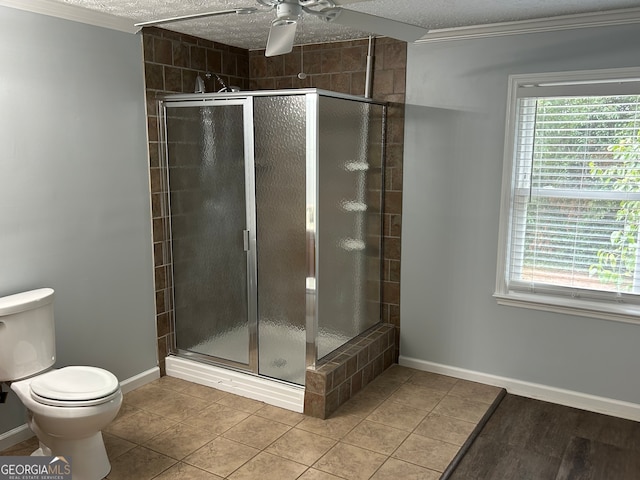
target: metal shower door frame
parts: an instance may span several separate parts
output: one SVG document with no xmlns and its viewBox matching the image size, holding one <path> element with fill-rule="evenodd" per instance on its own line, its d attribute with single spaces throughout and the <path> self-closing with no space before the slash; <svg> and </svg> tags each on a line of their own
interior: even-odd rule
<svg viewBox="0 0 640 480">
<path fill-rule="evenodd" d="M 211 356 L 192 352 L 187 352 L 178 349 L 176 335 L 173 335 L 172 351 L 177 354 L 187 356 L 206 363 L 220 364 L 258 374 L 258 319 L 257 296 L 257 258 L 256 225 L 255 172 L 255 149 L 253 121 L 253 97 L 213 98 L 204 98 L 200 95 L 176 95 L 163 99 L 159 105 L 161 121 L 159 126 L 160 134 L 160 144 L 166 149 L 162 153 L 166 194 L 167 237 L 171 252 L 173 243 L 171 221 L 171 209 L 168 154 L 166 132 L 167 126 L 165 109 L 170 108 L 193 107 L 218 107 L 240 105 L 243 109 L 244 166 L 245 176 L 245 207 L 246 215 L 245 222 L 246 228 L 243 236 L 246 255 L 247 283 L 247 296 L 248 300 L 247 311 L 249 336 L 248 355 L 249 363 L 245 364 L 220 357 Z M 175 305 L 174 272 L 172 267 L 170 274 L 172 278 L 171 283 L 172 304 Z"/>
</svg>

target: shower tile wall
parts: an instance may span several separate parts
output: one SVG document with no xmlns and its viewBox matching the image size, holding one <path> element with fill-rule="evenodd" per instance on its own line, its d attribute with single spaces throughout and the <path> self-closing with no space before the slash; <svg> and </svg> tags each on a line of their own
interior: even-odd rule
<svg viewBox="0 0 640 480">
<path fill-rule="evenodd" d="M 363 96 L 368 40 L 363 40 L 305 46 L 303 51 L 297 46 L 290 54 L 267 59 L 262 51 L 249 51 L 156 28 L 144 28 L 143 33 L 147 98 L 152 201 L 158 340 L 158 350 L 161 371 L 164 375 L 164 359 L 172 343 L 173 323 L 170 290 L 170 260 L 166 238 L 166 218 L 162 217 L 164 190 L 158 155 L 156 96 L 171 93 L 193 93 L 197 74 L 203 77 L 206 72 L 217 73 L 226 84 L 252 90 L 312 87 Z M 406 46 L 404 42 L 384 38 L 376 40 L 372 95 L 375 99 L 389 102 L 387 140 L 387 156 L 384 217 L 383 320 L 396 326 L 396 362 L 400 319 L 399 301 L 401 208 L 402 200 L 402 158 L 403 154 Z M 217 91 L 221 86 L 213 79 L 205 80 L 207 91 Z M 299 80 L 301 55 L 304 60 L 305 80 Z"/>
<path fill-rule="evenodd" d="M 157 97 L 173 93 L 193 93 L 198 74 L 204 79 L 207 91 L 218 91 L 221 87 L 214 78 L 206 79 L 205 72 L 217 73 L 225 84 L 249 89 L 249 53 L 245 50 L 156 28 L 145 28 L 143 32 L 149 143 L 155 273 L 157 337 L 161 374 L 165 373 L 164 359 L 169 351 L 173 340 L 173 306 L 171 302 L 171 260 L 167 241 L 167 219 L 162 214 L 166 191 L 160 166 L 158 152 Z"/>
</svg>

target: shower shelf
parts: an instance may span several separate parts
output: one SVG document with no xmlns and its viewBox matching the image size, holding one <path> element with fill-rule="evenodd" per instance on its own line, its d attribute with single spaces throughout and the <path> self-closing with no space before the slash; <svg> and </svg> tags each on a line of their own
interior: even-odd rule
<svg viewBox="0 0 640 480">
<path fill-rule="evenodd" d="M 340 247 L 347 251 L 363 251 L 366 247 L 365 243 L 361 240 L 354 239 L 350 238 L 340 240 Z"/>
<path fill-rule="evenodd" d="M 368 171 L 369 169 L 369 164 L 365 162 L 350 162 L 345 165 L 345 169 L 348 171 L 354 172 L 361 171 Z"/>
<path fill-rule="evenodd" d="M 341 204 L 343 210 L 351 212 L 363 212 L 367 210 L 367 206 L 365 203 L 356 201 L 343 201 Z"/>
</svg>

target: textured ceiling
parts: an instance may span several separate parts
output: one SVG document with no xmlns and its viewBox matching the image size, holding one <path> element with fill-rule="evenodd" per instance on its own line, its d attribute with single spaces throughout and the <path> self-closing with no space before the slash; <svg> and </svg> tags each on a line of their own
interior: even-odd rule
<svg viewBox="0 0 640 480">
<path fill-rule="evenodd" d="M 418 25 L 430 29 L 437 29 L 515 21 L 640 7 L 640 0 L 355 0 L 344 0 L 345 8 Z M 49 0 L 53 2 L 81 7 L 131 19 L 133 23 L 207 11 L 214 11 L 240 7 L 257 6 L 256 0 Z M 245 15 L 227 15 L 167 24 L 161 27 L 168 29 L 247 49 L 264 49 L 271 21 L 274 17 L 273 11 Z M 368 33 L 333 24 L 329 24 L 305 14 L 296 34 L 295 44 L 319 43 L 367 37 Z"/>
</svg>

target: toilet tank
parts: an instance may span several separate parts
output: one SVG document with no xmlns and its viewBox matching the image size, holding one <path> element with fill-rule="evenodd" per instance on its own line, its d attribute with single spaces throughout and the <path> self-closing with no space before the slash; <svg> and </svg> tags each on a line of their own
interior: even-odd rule
<svg viewBox="0 0 640 480">
<path fill-rule="evenodd" d="M 39 373 L 51 367 L 55 361 L 55 333 L 53 307 L 54 290 L 49 288 L 43 288 L 0 298 L 0 381 L 15 381 Z"/>
</svg>

